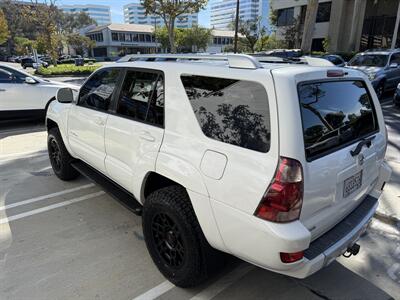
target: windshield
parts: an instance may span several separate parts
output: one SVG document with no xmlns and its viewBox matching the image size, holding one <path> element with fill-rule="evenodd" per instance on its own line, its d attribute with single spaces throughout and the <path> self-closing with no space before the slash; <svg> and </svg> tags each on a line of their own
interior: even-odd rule
<svg viewBox="0 0 400 300">
<path fill-rule="evenodd" d="M 352 59 L 349 63 L 350 66 L 362 66 L 379 67 L 383 67 L 387 65 L 388 59 L 388 55 L 380 54 L 369 54 L 365 55 L 358 55 Z"/>
</svg>

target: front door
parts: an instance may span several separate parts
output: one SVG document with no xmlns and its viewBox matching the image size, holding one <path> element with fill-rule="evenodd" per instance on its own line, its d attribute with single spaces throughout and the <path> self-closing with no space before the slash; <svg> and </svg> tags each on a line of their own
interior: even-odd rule
<svg viewBox="0 0 400 300">
<path fill-rule="evenodd" d="M 71 148 L 75 155 L 99 171 L 106 173 L 104 164 L 105 156 L 105 151 L 104 136 L 105 128 L 108 117 L 108 112 L 117 84 L 120 73 L 120 68 L 110 68 L 101 70 L 94 74 L 81 88 L 77 104 L 72 106 L 68 116 L 68 137 Z"/>
<path fill-rule="evenodd" d="M 157 156 L 160 148 L 164 133 L 164 82 L 162 73 L 155 71 L 143 71 L 139 69 L 128 69 L 126 72 L 124 82 L 113 113 L 109 115 L 105 131 L 105 139 L 106 157 L 105 164 L 108 175 L 116 182 L 130 192 L 134 192 L 134 184 L 140 184 L 136 178 L 142 178 L 148 170 L 154 170 Z M 135 195 L 137 198 L 141 195 Z"/>
</svg>

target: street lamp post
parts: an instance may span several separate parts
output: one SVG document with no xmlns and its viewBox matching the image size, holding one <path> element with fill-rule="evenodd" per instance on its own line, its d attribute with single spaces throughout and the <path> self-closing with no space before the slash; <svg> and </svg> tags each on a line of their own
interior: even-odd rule
<svg viewBox="0 0 400 300">
<path fill-rule="evenodd" d="M 238 34 L 239 20 L 240 4 L 240 0 L 237 0 L 236 9 L 235 29 L 234 47 L 234 53 L 237 53 L 238 51 Z"/>
</svg>

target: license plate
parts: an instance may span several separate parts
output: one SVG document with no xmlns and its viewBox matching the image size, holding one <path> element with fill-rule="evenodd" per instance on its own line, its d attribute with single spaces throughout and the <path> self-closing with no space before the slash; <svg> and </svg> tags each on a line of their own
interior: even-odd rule
<svg viewBox="0 0 400 300">
<path fill-rule="evenodd" d="M 350 177 L 344 181 L 343 197 L 346 198 L 360 188 L 361 188 L 362 184 L 362 171 L 360 171 L 360 172 Z"/>
</svg>

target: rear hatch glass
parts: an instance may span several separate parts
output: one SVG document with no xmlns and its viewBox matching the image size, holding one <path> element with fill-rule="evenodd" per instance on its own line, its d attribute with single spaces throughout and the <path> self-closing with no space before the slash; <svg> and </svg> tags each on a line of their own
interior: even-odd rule
<svg viewBox="0 0 400 300">
<path fill-rule="evenodd" d="M 303 127 L 303 131 L 306 157 L 307 161 L 312 161 L 336 151 L 360 140 L 378 131 L 378 124 L 375 111 L 371 97 L 364 82 L 360 80 L 350 80 L 346 81 L 330 81 L 301 83 L 299 86 L 299 94 Z"/>
</svg>

